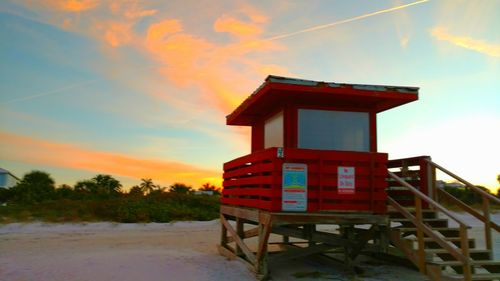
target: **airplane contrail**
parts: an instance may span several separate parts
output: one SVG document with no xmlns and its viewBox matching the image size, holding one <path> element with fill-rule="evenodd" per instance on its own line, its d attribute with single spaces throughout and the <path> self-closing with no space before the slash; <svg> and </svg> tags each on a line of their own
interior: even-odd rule
<svg viewBox="0 0 500 281">
<path fill-rule="evenodd" d="M 13 99 L 3 102 L 0 101 L 0 104 L 8 104 L 16 102 L 28 100 L 32 99 L 51 95 L 66 91 L 72 89 L 88 85 L 96 82 L 100 80 L 101 79 L 94 79 L 96 80 L 91 80 L 74 84 L 67 86 L 54 90 L 46 92 L 28 96 Z"/>
<path fill-rule="evenodd" d="M 386 9 L 358 16 L 352 18 L 346 19 L 331 23 L 315 26 L 297 31 L 285 34 L 274 36 L 261 41 L 270 41 L 282 39 L 286 38 L 300 34 L 323 29 L 347 23 L 359 20 L 377 15 L 391 12 L 406 8 L 412 6 L 424 3 L 431 0 L 422 0 Z"/>
<path fill-rule="evenodd" d="M 279 35 L 256 41 L 272 41 L 286 38 L 294 36 L 300 34 L 320 30 L 351 22 L 363 19 L 377 15 L 391 12 L 406 8 L 412 6 L 424 3 L 431 0 L 421 0 L 410 3 L 386 9 L 346 19 L 331 23 L 320 25 L 315 26 L 297 31 Z M 88 85 L 99 81 L 104 79 L 95 79 L 75 84 L 47 92 L 29 96 L 23 97 L 2 102 L 0 102 L 0 105 L 10 104 L 11 103 L 28 100 L 51 95 L 66 91 L 72 89 Z"/>
</svg>

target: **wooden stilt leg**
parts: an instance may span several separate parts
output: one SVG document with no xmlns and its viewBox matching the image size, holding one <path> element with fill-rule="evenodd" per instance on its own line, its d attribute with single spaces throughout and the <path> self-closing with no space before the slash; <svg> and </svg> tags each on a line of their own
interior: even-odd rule
<svg viewBox="0 0 500 281">
<path fill-rule="evenodd" d="M 267 265 L 268 257 L 268 252 L 267 250 L 268 242 L 272 227 L 271 216 L 267 215 L 261 217 L 261 221 L 259 225 L 259 245 L 257 251 L 257 256 L 256 271 L 260 279 L 265 280 L 268 274 L 268 263 Z"/>
<path fill-rule="evenodd" d="M 240 218 L 236 218 L 236 231 L 239 238 L 244 239 L 244 226 L 243 222 Z M 237 245 L 236 251 L 236 255 L 241 256 L 243 255 L 242 249 Z"/>
<path fill-rule="evenodd" d="M 222 222 L 221 223 L 221 234 L 220 245 L 224 247 L 226 247 L 228 242 L 227 234 L 227 230 Z M 225 219 L 223 214 L 221 214 L 220 216 L 221 222 L 224 218 Z"/>
</svg>

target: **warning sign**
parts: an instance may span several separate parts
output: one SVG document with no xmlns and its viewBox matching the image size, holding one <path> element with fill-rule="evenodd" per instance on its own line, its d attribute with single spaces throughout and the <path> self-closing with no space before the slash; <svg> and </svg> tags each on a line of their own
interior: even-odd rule
<svg viewBox="0 0 500 281">
<path fill-rule="evenodd" d="M 338 193 L 341 194 L 354 194 L 355 192 L 355 167 L 343 167 L 339 166 L 338 169 Z"/>
<path fill-rule="evenodd" d="M 282 185 L 282 211 L 307 211 L 307 164 L 285 163 L 283 164 L 282 177 L 283 178 Z"/>
</svg>

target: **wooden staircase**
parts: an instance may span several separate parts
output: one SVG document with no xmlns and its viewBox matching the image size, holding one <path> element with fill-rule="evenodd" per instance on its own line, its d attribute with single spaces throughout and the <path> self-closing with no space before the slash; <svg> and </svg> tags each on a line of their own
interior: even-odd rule
<svg viewBox="0 0 500 281">
<path fill-rule="evenodd" d="M 436 198 L 438 193 L 447 192 L 434 187 L 424 186 L 430 182 L 425 178 L 421 177 L 423 173 L 414 173 L 415 176 L 405 179 L 405 172 L 409 168 L 403 166 L 399 172 L 388 172 L 393 186 L 398 186 L 398 191 L 388 197 L 390 223 L 389 238 L 392 246 L 409 259 L 420 271 L 428 276 L 432 281 L 463 280 L 500 280 L 500 260 L 494 260 L 491 231 L 494 230 L 499 231 L 500 227 L 489 219 L 489 206 L 491 202 L 498 204 L 500 200 L 483 191 L 483 203 L 488 209 L 481 214 L 477 211 L 470 214 L 484 222 L 485 247 L 479 248 L 475 238 L 470 238 L 468 230 L 471 228 L 457 216 L 448 210 L 431 197 Z M 430 161 L 430 157 L 424 157 L 418 161 L 420 170 L 425 170 L 424 174 L 431 176 L 436 173 L 431 168 L 445 169 Z M 467 211 L 472 208 L 462 206 L 454 200 L 450 200 Z M 406 198 L 401 197 L 403 189 L 406 193 Z M 449 199 L 449 193 L 440 197 Z M 419 185 L 416 188 L 408 182 Z M 468 185 L 471 184 L 459 178 Z M 408 200 L 408 194 L 413 198 Z"/>
</svg>

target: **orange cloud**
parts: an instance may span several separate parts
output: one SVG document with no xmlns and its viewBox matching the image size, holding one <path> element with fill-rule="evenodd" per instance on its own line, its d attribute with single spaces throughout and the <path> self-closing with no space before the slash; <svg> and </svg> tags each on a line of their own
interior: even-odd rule
<svg viewBox="0 0 500 281">
<path fill-rule="evenodd" d="M 93 9 L 99 5 L 99 0 L 47 0 L 42 3 L 38 3 L 38 5 L 42 5 L 56 10 L 67 12 L 75 12 L 73 13 L 81 12 Z M 30 4 L 34 4 L 37 2 L 30 2 Z"/>
<path fill-rule="evenodd" d="M 218 32 L 228 32 L 236 37 L 236 42 L 230 43 L 217 43 L 209 41 L 205 38 L 193 35 L 185 31 L 180 21 L 176 19 L 167 19 L 149 26 L 144 44 L 145 49 L 149 52 L 154 59 L 164 65 L 159 71 L 178 87 L 198 87 L 200 95 L 198 101 L 200 105 L 215 107 L 226 114 L 230 112 L 245 98 L 254 90 L 256 81 L 261 81 L 264 76 L 261 71 L 267 66 L 268 70 L 279 68 L 256 61 L 251 55 L 258 52 L 270 52 L 284 49 L 281 45 L 276 42 L 257 40 L 257 36 L 262 33 L 267 18 L 254 10 L 247 7 L 236 12 L 234 16 L 226 14 L 217 19 L 214 24 L 214 30 Z M 281 66 L 280 74 L 287 72 Z M 246 21 L 237 19 L 237 17 L 245 17 Z"/>
<path fill-rule="evenodd" d="M 210 181 L 216 184 L 220 185 L 221 181 L 221 171 L 204 169 L 185 163 L 170 161 L 164 161 L 156 159 L 145 159 L 135 158 L 127 155 L 90 150 L 74 145 L 47 141 L 10 133 L 0 132 L 0 153 L 3 159 L 8 160 L 18 161 L 40 165 L 44 165 L 82 170 L 92 171 L 98 173 L 104 173 L 135 178 L 150 178 L 164 182 L 181 182 L 192 185 L 198 186 L 205 182 Z"/>
<path fill-rule="evenodd" d="M 221 16 L 223 17 L 218 18 L 215 22 L 213 27 L 216 32 L 227 32 L 232 34 L 238 37 L 254 37 L 262 32 L 262 28 L 254 22 L 249 23 L 241 21 L 233 17 L 226 15 Z"/>
<path fill-rule="evenodd" d="M 431 30 L 432 36 L 439 40 L 445 41 L 457 46 L 472 50 L 492 57 L 500 58 L 500 44 L 494 44 L 488 43 L 484 41 L 472 38 L 463 36 L 456 36 L 449 33 L 445 28 L 441 27 L 436 27 Z"/>
<path fill-rule="evenodd" d="M 123 15 L 125 18 L 132 19 L 140 18 L 153 15 L 159 12 L 155 9 L 144 9 L 139 6 L 139 1 L 137 0 L 121 1 L 123 0 L 113 0 L 115 1 L 110 1 L 109 6 L 110 11 L 115 14 Z"/>
<path fill-rule="evenodd" d="M 132 29 L 132 24 L 125 22 L 118 22 L 109 21 L 105 22 L 100 22 L 96 23 L 95 27 L 95 31 L 98 36 L 102 37 L 107 44 L 112 47 L 118 47 L 125 44 L 129 43 L 133 40 L 134 36 Z"/>
</svg>

